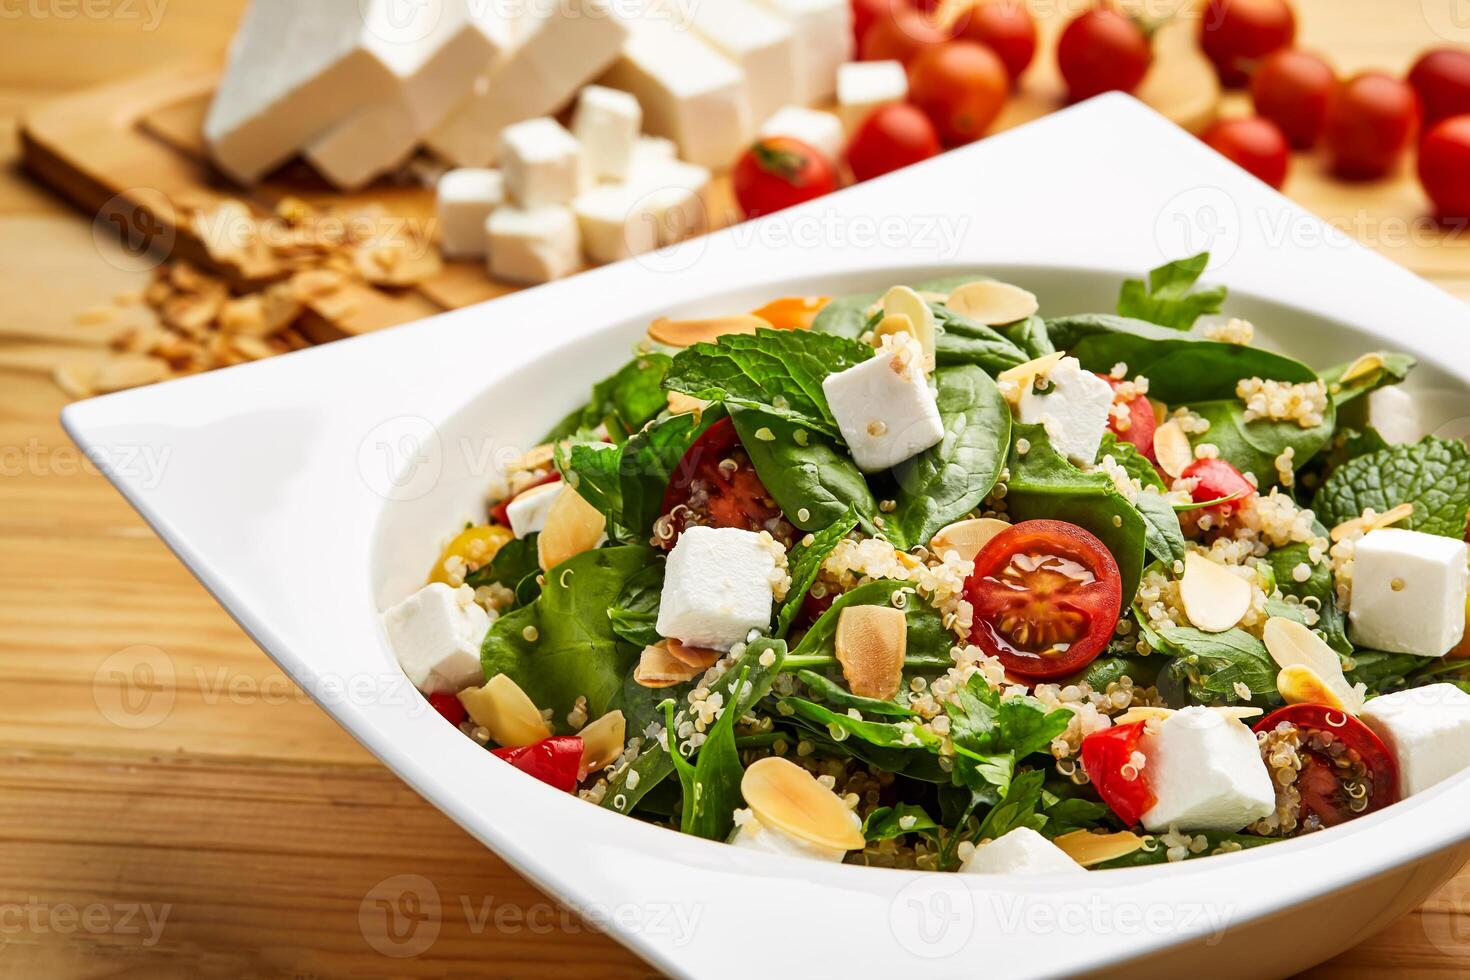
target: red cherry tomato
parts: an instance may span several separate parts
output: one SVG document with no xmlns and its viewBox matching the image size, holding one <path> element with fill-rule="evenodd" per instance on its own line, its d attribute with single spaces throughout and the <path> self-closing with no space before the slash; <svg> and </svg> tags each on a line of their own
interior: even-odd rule
<svg viewBox="0 0 1470 980">
<path fill-rule="evenodd" d="M 577 736 L 554 736 L 528 746 L 494 749 L 492 754 L 504 760 L 523 772 L 559 790 L 570 793 L 576 790 L 580 777 L 580 769 L 583 750 L 583 740 Z"/>
<path fill-rule="evenodd" d="M 910 101 L 931 118 L 941 140 L 948 145 L 961 145 L 978 139 L 998 116 L 1005 103 L 1010 82 L 1004 65 L 995 53 L 983 45 L 968 41 L 955 41 L 918 53 L 909 68 Z"/>
<path fill-rule="evenodd" d="M 1470 113 L 1470 51 L 1449 48 L 1433 50 L 1425 54 L 1415 63 L 1407 78 L 1421 100 L 1425 126 L 1429 127 L 1448 117 Z"/>
<path fill-rule="evenodd" d="M 1214 64 L 1223 84 L 1232 87 L 1244 85 L 1258 62 L 1272 52 L 1291 45 L 1295 36 L 1295 18 L 1291 8 L 1284 0 L 1210 0 L 1203 11 L 1201 23 L 1201 44 L 1205 53 Z"/>
<path fill-rule="evenodd" d="M 1013 85 L 1032 62 L 1037 48 L 1037 26 L 1029 10 L 1021 0 L 993 0 L 982 2 L 976 1 L 959 17 L 954 36 L 986 45 L 1002 60 Z"/>
<path fill-rule="evenodd" d="M 1283 725 L 1297 728 L 1301 742 L 1296 750 L 1303 764 L 1295 783 L 1301 798 L 1300 821 L 1330 827 L 1389 806 L 1399 799 L 1399 775 L 1395 757 L 1380 738 L 1362 722 L 1343 711 L 1316 704 L 1297 704 L 1276 710 L 1254 725 L 1255 733 L 1271 733 Z"/>
<path fill-rule="evenodd" d="M 514 497 L 509 497 L 490 509 L 490 516 L 495 523 L 505 527 L 511 527 L 508 512 L 508 508 Z M 523 493 L 532 488 L 560 481 L 561 477 L 557 471 L 553 471 L 531 483 L 520 492 Z"/>
<path fill-rule="evenodd" d="M 908 65 L 923 51 L 941 46 L 950 40 L 950 34 L 932 18 L 919 10 L 903 7 L 892 11 L 891 15 L 877 18 L 864 34 L 859 49 L 861 59 L 867 61 L 896 60 Z"/>
<path fill-rule="evenodd" d="M 1443 120 L 1430 130 L 1421 145 L 1418 169 L 1421 182 L 1435 205 L 1438 216 L 1445 219 L 1470 219 L 1470 113 Z"/>
<path fill-rule="evenodd" d="M 1280 189 L 1286 178 L 1289 163 L 1290 151 L 1287 140 L 1275 123 L 1259 117 L 1220 119 L 1201 136 L 1205 143 L 1249 173 L 1276 189 Z"/>
<path fill-rule="evenodd" d="M 1136 394 L 1126 402 L 1129 416 L 1126 422 L 1110 415 L 1108 427 L 1120 441 L 1130 443 L 1143 455 L 1152 462 L 1156 462 L 1153 445 L 1157 422 L 1152 405 L 1146 395 Z M 1127 383 L 1102 374 L 1097 374 L 1117 392 Z"/>
<path fill-rule="evenodd" d="M 1120 575 L 1116 562 L 1101 541 L 1081 527 L 1061 521 L 1035 520 L 1014 525 L 998 534 L 976 556 L 974 570 L 965 585 L 974 613 L 971 640 L 1019 677 L 1045 679 L 1067 676 L 1087 666 L 1108 645 L 1122 606 Z"/>
<path fill-rule="evenodd" d="M 1415 139 L 1420 115 L 1417 95 L 1407 83 L 1381 73 L 1364 73 L 1338 86 L 1330 99 L 1324 136 L 1333 169 L 1339 176 L 1350 179 L 1372 179 L 1384 176 L 1392 170 Z"/>
<path fill-rule="evenodd" d="M 1125 824 L 1133 826 L 1141 822 L 1143 814 L 1154 806 L 1156 799 L 1144 777 L 1144 771 L 1138 771 L 1131 760 L 1138 748 L 1144 731 L 1144 721 L 1115 726 L 1086 735 L 1082 741 L 1081 756 L 1084 769 L 1102 799 Z"/>
<path fill-rule="evenodd" d="M 442 692 L 428 695 L 427 699 L 432 708 L 452 724 L 457 726 L 464 721 L 467 715 L 467 711 L 456 695 Z"/>
<path fill-rule="evenodd" d="M 1218 458 L 1196 459 L 1183 470 L 1180 477 L 1197 481 L 1190 495 L 1196 504 L 1225 501 L 1205 509 L 1226 520 L 1243 506 L 1258 491 L 1241 472 L 1227 461 Z"/>
<path fill-rule="evenodd" d="M 1144 78 L 1153 59 L 1148 38 L 1136 22 L 1126 16 L 1105 8 L 1093 8 L 1071 21 L 1062 33 L 1057 50 L 1058 65 L 1072 101 L 1078 101 L 1109 91 L 1132 92 Z"/>
<path fill-rule="evenodd" d="M 891 18 L 895 12 L 910 7 L 908 0 L 851 0 L 854 50 L 860 50 L 867 30 L 880 19 Z"/>
<path fill-rule="evenodd" d="M 817 150 L 793 138 L 778 136 L 759 139 L 738 161 L 732 175 L 733 190 L 745 217 L 765 215 L 816 199 L 837 190 L 838 183 L 834 166 Z"/>
<path fill-rule="evenodd" d="M 884 105 L 875 110 L 856 131 L 847 149 L 847 160 L 854 177 L 861 182 L 938 155 L 942 149 L 934 125 L 922 111 L 904 103 Z"/>
<path fill-rule="evenodd" d="M 1260 64 L 1251 81 L 1251 92 L 1257 114 L 1275 123 L 1286 137 L 1291 146 L 1297 149 L 1308 149 L 1316 144 L 1324 128 L 1328 104 L 1336 82 L 1335 72 L 1323 59 L 1314 54 L 1298 49 L 1283 49 L 1270 55 Z"/>
<path fill-rule="evenodd" d="M 661 520 L 655 536 L 662 547 L 672 548 L 682 530 L 689 526 L 735 527 L 753 531 L 766 530 L 782 540 L 792 540 L 794 532 L 758 476 L 740 442 L 732 420 L 727 417 L 714 423 L 696 439 L 681 459 L 665 492 L 661 513 L 669 520 Z M 668 533 L 661 533 L 666 524 Z"/>
</svg>

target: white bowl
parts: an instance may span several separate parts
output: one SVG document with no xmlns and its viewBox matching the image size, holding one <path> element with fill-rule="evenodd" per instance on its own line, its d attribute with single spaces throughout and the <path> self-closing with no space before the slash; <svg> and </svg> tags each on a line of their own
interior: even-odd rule
<svg viewBox="0 0 1470 980">
<path fill-rule="evenodd" d="M 1101 98 L 934 161 L 684 247 L 370 337 L 70 406 L 63 418 L 69 432 L 251 636 L 339 722 L 410 785 L 531 879 L 669 973 L 701 976 L 893 974 L 918 967 L 928 976 L 1106 973 L 1281 975 L 1331 957 L 1415 906 L 1470 857 L 1470 777 L 1461 776 L 1387 810 L 1306 838 L 1183 864 L 1045 879 L 904 873 L 778 858 L 677 835 L 564 796 L 498 762 L 426 708 L 398 671 L 374 612 L 418 586 L 439 544 L 481 505 L 498 463 L 526 447 L 619 362 L 653 316 L 741 311 L 784 292 L 837 293 L 976 266 L 1037 291 L 1048 314 L 1110 308 L 1122 277 L 1210 246 L 1216 258 L 1209 277 L 1232 287 L 1231 311 L 1255 320 L 1270 341 L 1321 367 L 1380 346 L 1410 351 L 1426 362 L 1413 379 L 1438 424 L 1463 411 L 1470 366 L 1455 346 L 1470 336 L 1468 307 L 1336 233 L 1129 98 Z M 411 954 L 414 936 L 374 936 L 380 947 Z"/>
</svg>

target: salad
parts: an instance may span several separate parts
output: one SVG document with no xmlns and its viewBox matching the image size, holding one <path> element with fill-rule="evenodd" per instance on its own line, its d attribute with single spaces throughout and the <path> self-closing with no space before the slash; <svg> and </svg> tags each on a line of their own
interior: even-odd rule
<svg viewBox="0 0 1470 980">
<path fill-rule="evenodd" d="M 1470 639 L 1466 633 L 1470 454 L 1463 443 L 1425 434 L 1403 382 L 1414 359 L 1378 350 L 1320 369 L 1252 344 L 1254 326 L 1224 313 L 1226 289 L 1197 284 L 1209 256 L 1198 254 L 1123 283 L 1114 312 L 1063 315 L 1021 287 L 972 274 L 857 296 L 779 299 L 749 315 L 653 323 L 631 359 L 507 470 L 488 498 L 486 517 L 449 540 L 423 589 L 382 614 L 387 634 L 407 675 L 452 724 L 512 766 L 590 803 L 710 840 L 810 859 L 970 873 L 1050 873 L 1188 860 L 1308 834 L 1382 809 L 1470 766 Z"/>
</svg>

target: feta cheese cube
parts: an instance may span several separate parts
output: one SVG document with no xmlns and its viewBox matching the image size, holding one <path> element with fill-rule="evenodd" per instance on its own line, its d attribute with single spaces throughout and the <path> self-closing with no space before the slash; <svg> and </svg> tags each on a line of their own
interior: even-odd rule
<svg viewBox="0 0 1470 980">
<path fill-rule="evenodd" d="M 659 634 L 693 646 L 729 650 L 735 643 L 744 642 L 751 630 L 766 630 L 770 625 L 774 595 L 772 581 L 777 565 L 772 550 L 758 533 L 740 529 L 693 526 L 684 529 L 668 557 L 656 629 Z"/>
<path fill-rule="evenodd" d="M 925 375 L 923 350 L 908 333 L 895 334 L 873 358 L 826 378 L 822 386 L 832 412 L 859 468 L 867 473 L 888 469 L 939 443 L 945 434 L 935 395 Z"/>
<path fill-rule="evenodd" d="M 854 45 L 850 0 L 761 0 L 762 4 L 790 22 L 796 36 L 799 54 L 799 69 L 798 82 L 791 97 L 793 101 L 810 104 L 829 101 L 835 96 L 837 71 L 842 64 L 852 59 Z"/>
<path fill-rule="evenodd" d="M 849 135 L 856 131 L 872 112 L 881 106 L 904 101 L 908 92 L 908 80 L 904 65 L 898 61 L 875 61 L 871 62 L 854 62 L 842 65 L 838 70 L 837 87 L 838 111 Z"/>
<path fill-rule="evenodd" d="M 1349 616 L 1350 638 L 1355 645 L 1381 651 L 1432 657 L 1442 656 L 1462 640 L 1465 627 L 1467 592 L 1467 545 L 1461 540 L 1393 527 L 1371 531 L 1356 543 Z"/>
<path fill-rule="evenodd" d="M 1189 707 L 1174 713 L 1162 721 L 1156 733 L 1143 736 L 1139 750 L 1147 759 L 1141 773 L 1157 802 L 1141 817 L 1146 830 L 1160 833 L 1174 826 L 1181 830 L 1235 832 L 1275 811 L 1275 790 L 1253 732 L 1237 719 L 1204 707 Z"/>
<path fill-rule="evenodd" d="M 507 128 L 502 132 L 500 156 L 507 195 L 513 203 L 523 208 L 569 204 L 582 189 L 583 171 L 582 149 L 576 138 L 554 119 L 544 117 L 518 123 Z"/>
<path fill-rule="evenodd" d="M 572 205 L 577 217 L 586 255 L 594 262 L 612 262 L 649 252 L 661 246 L 674 244 L 705 229 L 709 222 L 702 194 L 710 181 L 709 169 L 672 160 L 646 160 L 640 157 L 634 172 L 627 182 L 596 187 L 580 195 Z"/>
<path fill-rule="evenodd" d="M 513 498 L 507 506 L 506 511 L 514 536 L 519 539 L 542 530 L 553 504 L 565 487 L 561 481 L 529 488 Z"/>
<path fill-rule="evenodd" d="M 848 852 L 842 849 L 826 847 L 801 839 L 778 828 L 765 825 L 747 809 L 736 810 L 737 827 L 727 843 L 735 846 L 771 854 L 840 863 Z M 853 814 L 854 825 L 861 826 L 861 819 Z"/>
<path fill-rule="evenodd" d="M 486 223 L 491 212 L 505 202 L 503 177 L 497 170 L 462 168 L 446 172 L 438 181 L 436 197 L 437 215 L 440 227 L 441 250 L 445 257 L 452 259 L 483 258 L 486 247 Z"/>
<path fill-rule="evenodd" d="M 1367 395 L 1367 421 L 1390 445 L 1418 442 L 1427 434 L 1419 410 L 1417 401 L 1400 386 L 1395 385 L 1376 389 Z"/>
<path fill-rule="evenodd" d="M 800 79 L 801 55 L 793 29 L 787 21 L 753 0 L 723 0 L 683 4 L 676 0 L 666 0 L 663 7 L 677 16 L 682 27 L 693 30 L 699 37 L 728 58 L 744 73 L 748 87 L 752 122 L 763 120 L 789 100 Z"/>
<path fill-rule="evenodd" d="M 1031 387 L 1022 393 L 1017 416 L 1024 424 L 1042 424 L 1056 450 L 1079 466 L 1089 466 L 1095 462 L 1108 423 L 1113 397 L 1112 386 L 1091 372 L 1083 371 L 1076 357 L 1065 357 L 1045 376 L 1049 386 L 1040 394 Z"/>
<path fill-rule="evenodd" d="M 798 140 L 819 151 L 831 162 L 835 164 L 841 161 L 846 143 L 846 137 L 841 119 L 828 112 L 795 105 L 788 105 L 777 111 L 761 126 L 760 133 L 762 137 L 784 136 Z"/>
<path fill-rule="evenodd" d="M 1401 795 L 1406 797 L 1424 791 L 1470 766 L 1470 696 L 1452 684 L 1440 683 L 1393 693 L 1368 700 L 1360 718 L 1386 743 L 1398 762 Z"/>
<path fill-rule="evenodd" d="M 589 86 L 582 91 L 572 120 L 572 131 L 582 147 L 589 175 L 596 179 L 623 180 L 630 174 L 642 124 L 642 111 L 636 98 L 626 93 L 599 86 Z"/>
<path fill-rule="evenodd" d="M 454 588 L 442 583 L 432 583 L 384 612 L 381 619 L 391 645 L 403 670 L 415 687 L 426 694 L 442 692 L 454 693 L 484 680 L 480 661 L 480 647 L 491 624 L 490 615 L 474 602 L 474 590 L 466 586 Z"/>
<path fill-rule="evenodd" d="M 979 846 L 960 868 L 960 873 L 1005 874 L 1046 874 L 1085 871 L 1083 867 L 1040 833 L 1025 827 L 1018 827 L 1000 837 Z"/>
<path fill-rule="evenodd" d="M 493 211 L 486 224 L 489 273 L 495 278 L 516 283 L 531 284 L 545 283 L 571 274 L 580 267 L 580 239 L 576 217 L 568 207 L 553 205 L 530 208 L 522 208 L 506 205 Z"/>
</svg>

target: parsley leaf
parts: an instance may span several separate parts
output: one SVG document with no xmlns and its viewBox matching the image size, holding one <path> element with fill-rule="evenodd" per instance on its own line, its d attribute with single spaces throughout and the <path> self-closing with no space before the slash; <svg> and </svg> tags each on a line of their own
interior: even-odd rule
<svg viewBox="0 0 1470 980">
<path fill-rule="evenodd" d="M 1147 283 L 1140 280 L 1124 281 L 1117 307 L 1119 315 L 1135 318 L 1179 330 L 1189 330 L 1200 315 L 1217 313 L 1222 308 L 1227 292 L 1222 285 L 1191 292 L 1192 288 L 1208 264 L 1209 252 L 1204 252 L 1190 258 L 1178 260 L 1152 270 Z"/>
</svg>

